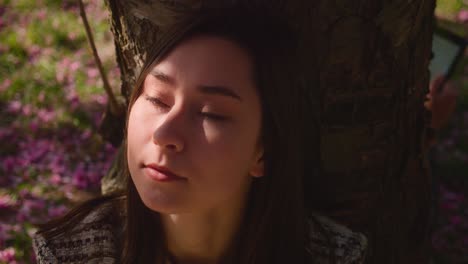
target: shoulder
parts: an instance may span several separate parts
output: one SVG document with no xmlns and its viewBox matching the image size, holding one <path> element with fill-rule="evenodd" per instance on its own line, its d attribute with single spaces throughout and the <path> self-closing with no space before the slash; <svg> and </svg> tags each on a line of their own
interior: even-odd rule
<svg viewBox="0 0 468 264">
<path fill-rule="evenodd" d="M 308 235 L 307 239 L 306 250 L 315 261 L 314 263 L 320 263 L 353 264 L 364 263 L 365 255 L 367 247 L 367 239 L 362 233 L 354 232 L 348 228 L 335 222 L 329 218 L 322 215 L 314 214 L 311 218 L 307 219 Z"/>
<path fill-rule="evenodd" d="M 36 234 L 33 238 L 33 247 L 36 254 L 38 264 L 45 263 L 116 263 L 117 248 L 116 237 L 118 228 L 112 218 L 116 215 L 112 213 L 113 207 L 106 205 L 100 205 L 89 213 L 68 231 L 56 235 L 51 238 L 47 238 L 41 234 Z"/>
</svg>

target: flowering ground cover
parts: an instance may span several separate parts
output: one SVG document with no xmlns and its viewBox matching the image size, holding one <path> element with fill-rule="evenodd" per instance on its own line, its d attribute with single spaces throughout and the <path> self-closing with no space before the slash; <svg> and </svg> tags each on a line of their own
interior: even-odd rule
<svg viewBox="0 0 468 264">
<path fill-rule="evenodd" d="M 115 150 L 111 145 L 103 141 L 96 131 L 107 103 L 100 77 L 90 50 L 79 14 L 77 1 L 47 0 L 40 1 L 28 0 L 0 1 L 0 224 L 0 263 L 34 263 L 31 245 L 31 236 L 36 230 L 34 225 L 61 215 L 72 205 L 100 192 L 100 179 L 106 173 L 114 156 Z M 103 1 L 86 1 L 86 9 L 98 48 L 112 86 L 116 88 L 119 84 L 118 70 L 115 64 L 113 42 Z"/>
<path fill-rule="evenodd" d="M 439 264 L 468 263 L 468 59 L 465 55 L 455 74 L 453 80 L 458 88 L 459 94 L 456 110 L 448 125 L 440 131 L 437 144 L 433 152 L 433 172 L 437 185 L 438 194 L 436 208 L 435 227 L 432 236 L 432 244 L 434 251 L 434 262 Z M 452 31 L 462 36 L 468 36 L 468 0 L 438 0 L 436 14 L 440 19 L 440 23 Z"/>
<path fill-rule="evenodd" d="M 107 103 L 100 77 L 90 50 L 79 14 L 77 0 L 0 0 L 0 263 L 35 263 L 31 245 L 31 236 L 36 230 L 34 224 L 43 222 L 62 214 L 75 203 L 99 193 L 101 177 L 105 174 L 115 154 L 115 149 L 99 137 L 97 129 Z M 435 151 L 434 173 L 439 180 L 437 185 L 440 195 L 436 205 L 438 211 L 435 230 L 432 237 L 435 263 L 468 263 L 468 69 L 468 59 L 464 59 L 456 78 L 460 88 L 460 98 L 456 114 L 449 125 L 441 133 Z M 119 85 L 119 73 L 115 63 L 112 36 L 109 30 L 108 15 L 102 0 L 85 0 L 87 14 L 102 59 L 112 87 L 116 90 Z M 438 0 L 437 15 L 453 22 L 458 31 L 463 30 L 468 20 L 468 1 L 456 0 Z"/>
</svg>

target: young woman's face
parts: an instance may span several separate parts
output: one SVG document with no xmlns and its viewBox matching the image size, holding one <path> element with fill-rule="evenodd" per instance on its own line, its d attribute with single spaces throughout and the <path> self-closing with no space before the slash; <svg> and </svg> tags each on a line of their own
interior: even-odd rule
<svg viewBox="0 0 468 264">
<path fill-rule="evenodd" d="M 263 175 L 263 149 L 260 143 L 261 119 L 261 105 L 254 83 L 253 68 L 250 56 L 234 42 L 216 36 L 198 36 L 182 42 L 162 61 L 153 68 L 144 81 L 141 94 L 131 108 L 128 125 L 127 152 L 128 164 L 132 179 L 144 204 L 151 209 L 163 213 L 189 213 L 229 206 L 244 199 L 250 186 L 252 177 Z"/>
</svg>

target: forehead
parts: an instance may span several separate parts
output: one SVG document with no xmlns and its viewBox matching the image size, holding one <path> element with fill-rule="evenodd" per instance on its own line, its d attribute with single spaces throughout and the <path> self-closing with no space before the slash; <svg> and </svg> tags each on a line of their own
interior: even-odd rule
<svg viewBox="0 0 468 264">
<path fill-rule="evenodd" d="M 253 63 L 247 51 L 242 48 L 235 42 L 226 38 L 216 36 L 202 35 L 198 35 L 185 40 L 178 45 L 159 63 L 154 67 L 159 71 L 173 77 L 177 80 L 182 79 L 186 81 L 195 82 L 205 84 L 230 84 L 245 85 L 246 82 L 252 82 L 253 67 Z"/>
</svg>

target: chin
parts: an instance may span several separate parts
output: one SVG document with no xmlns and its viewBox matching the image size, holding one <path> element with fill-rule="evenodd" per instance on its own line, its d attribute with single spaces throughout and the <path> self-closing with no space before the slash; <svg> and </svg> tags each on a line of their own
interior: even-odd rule
<svg viewBox="0 0 468 264">
<path fill-rule="evenodd" d="M 151 210 L 163 214 L 170 214 L 181 213 L 185 211 L 184 208 L 183 203 L 180 202 L 180 199 L 173 199 L 168 195 L 163 194 L 158 192 L 159 191 L 152 190 L 150 195 L 140 195 L 140 197 L 146 207 Z"/>
</svg>

